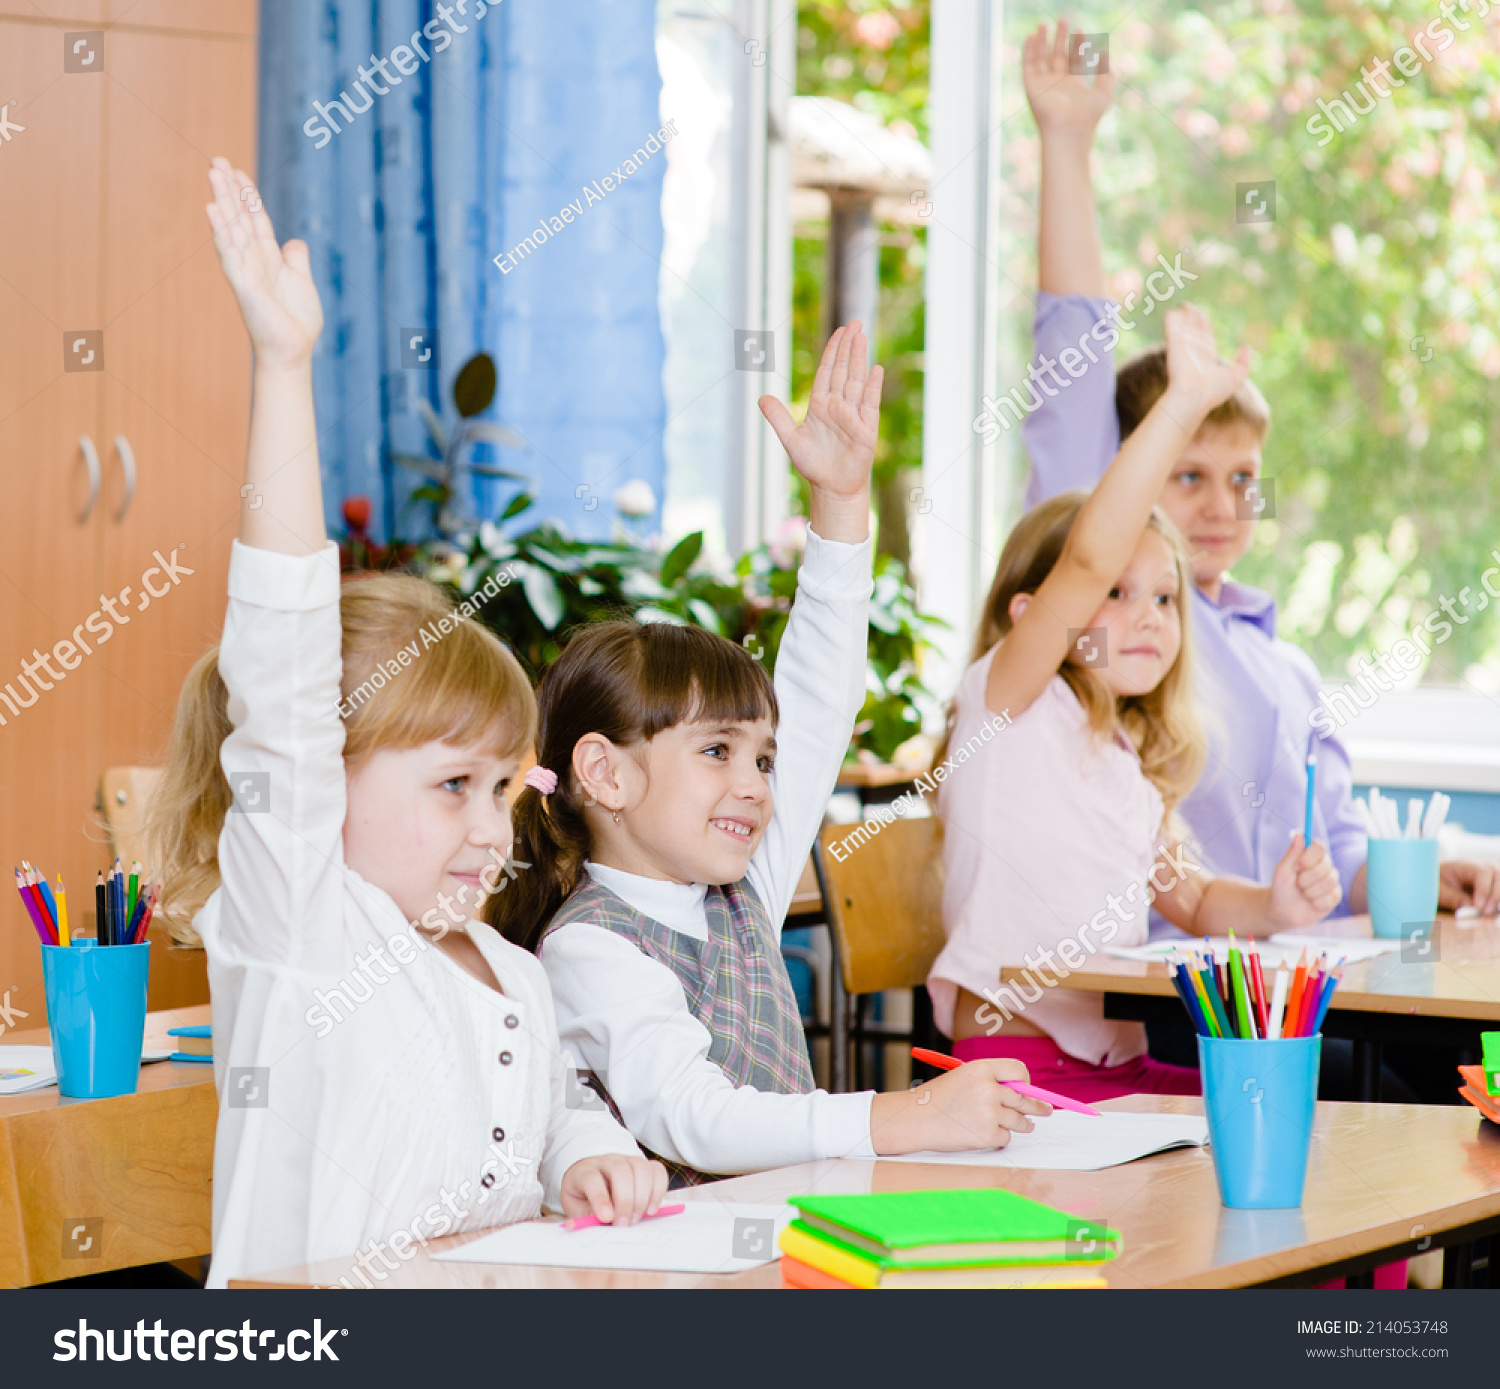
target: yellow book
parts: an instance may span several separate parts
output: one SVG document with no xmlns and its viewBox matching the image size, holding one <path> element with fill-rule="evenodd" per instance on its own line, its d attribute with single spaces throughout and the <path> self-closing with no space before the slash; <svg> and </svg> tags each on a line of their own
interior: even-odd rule
<svg viewBox="0 0 1500 1389">
<path fill-rule="evenodd" d="M 787 1227 L 779 1237 L 782 1253 L 858 1288 L 1105 1288 L 1108 1283 L 1098 1272 L 1099 1262 L 1072 1261 L 1066 1264 L 1005 1264 L 918 1268 L 891 1268 L 792 1226 Z"/>
</svg>

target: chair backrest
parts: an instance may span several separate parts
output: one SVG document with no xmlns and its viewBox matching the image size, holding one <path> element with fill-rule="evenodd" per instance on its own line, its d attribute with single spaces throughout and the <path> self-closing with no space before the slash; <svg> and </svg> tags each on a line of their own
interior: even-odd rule
<svg viewBox="0 0 1500 1389">
<path fill-rule="evenodd" d="M 838 950 L 844 986 L 850 996 L 921 985 L 946 941 L 941 915 L 943 878 L 941 821 L 930 817 L 895 820 L 859 845 L 845 846 L 837 857 L 831 849 L 853 833 L 850 825 L 826 825 L 820 833 L 815 862 L 824 891 L 824 906 Z"/>
<path fill-rule="evenodd" d="M 150 798 L 162 776 L 161 768 L 134 766 L 119 766 L 105 769 L 102 775 L 99 796 L 99 807 L 104 826 L 109 837 L 112 854 L 120 859 L 127 872 L 132 861 L 141 860 L 149 871 L 160 866 L 145 862 L 143 831 L 145 812 Z"/>
</svg>

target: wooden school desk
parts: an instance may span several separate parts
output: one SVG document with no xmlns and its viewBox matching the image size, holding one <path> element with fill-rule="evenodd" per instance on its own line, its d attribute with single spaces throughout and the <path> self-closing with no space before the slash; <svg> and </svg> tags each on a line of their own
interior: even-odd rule
<svg viewBox="0 0 1500 1389">
<path fill-rule="evenodd" d="M 94 1100 L 64 1099 L 55 1087 L 0 1099 L 0 1286 L 22 1286 L 139 1265 L 195 1257 L 209 1252 L 211 1240 L 211 1179 L 217 1106 L 211 1064 L 159 1062 L 142 1067 L 136 1095 Z M 166 1029 L 209 1022 L 209 1007 L 203 1006 L 148 1014 L 145 1047 L 159 1050 L 174 1046 Z M 0 1041 L 0 1063 L 7 1044 L 49 1045 L 46 1029 L 7 1033 Z M 72 1233 L 88 1221 L 81 1236 Z"/>
<path fill-rule="evenodd" d="M 1229 1211 L 1220 1205 L 1211 1157 L 1206 1149 L 1180 1150 L 1098 1172 L 1031 1171 L 883 1161 L 842 1160 L 800 1165 L 676 1192 L 672 1199 L 776 1202 L 805 1193 L 1002 1186 L 1121 1230 L 1124 1253 L 1103 1270 L 1111 1287 L 1235 1287 L 1253 1285 L 1312 1285 L 1432 1248 L 1454 1246 L 1500 1230 L 1500 1131 L 1469 1108 L 1322 1103 L 1318 1110 L 1304 1206 L 1294 1211 Z M 778 1287 L 776 1264 L 735 1275 L 699 1275 L 564 1269 L 434 1261 L 421 1246 L 377 1287 L 560 1288 Z M 232 1287 L 324 1287 L 352 1274 L 353 1252 L 348 1257 L 234 1280 Z M 1202 1113 L 1201 1099 L 1180 1097 L 1135 1096 L 1103 1103 L 1105 1109 Z M 431 1249 L 456 1247 L 478 1236 L 470 1234 L 431 1241 Z"/>
<path fill-rule="evenodd" d="M 1359 1099 L 1378 1101 L 1382 1043 L 1416 1043 L 1477 1051 L 1479 1031 L 1500 1027 L 1500 923 L 1493 917 L 1459 922 L 1446 912 L 1439 917 L 1434 961 L 1405 961 L 1399 951 L 1347 965 L 1322 1028 L 1323 1036 L 1353 1040 L 1355 1082 Z M 1058 986 L 1104 994 L 1107 1018 L 1185 1025 L 1186 1014 L 1169 978 L 1166 964 L 1119 960 L 1100 951 Z M 1322 923 L 1308 935 L 1367 938 L 1372 934 L 1367 915 Z M 1007 966 L 1001 970 L 1002 984 L 1018 979 L 1025 971 Z"/>
</svg>

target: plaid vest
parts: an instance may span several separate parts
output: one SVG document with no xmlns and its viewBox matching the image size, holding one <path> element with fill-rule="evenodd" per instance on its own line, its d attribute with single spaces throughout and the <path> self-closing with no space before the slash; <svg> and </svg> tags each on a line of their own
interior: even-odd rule
<svg viewBox="0 0 1500 1389">
<path fill-rule="evenodd" d="M 548 925 L 542 940 L 565 924 L 582 920 L 619 934 L 678 977 L 691 1014 L 706 1027 L 712 1039 L 708 1057 L 735 1086 L 782 1094 L 810 1094 L 815 1088 L 799 1011 L 776 933 L 765 908 L 746 879 L 726 887 L 710 886 L 704 899 L 710 938 L 703 942 L 646 917 L 601 884 L 590 879 L 570 897 Z M 658 1156 L 668 1168 L 674 1188 L 714 1180 L 713 1176 Z M 601 1078 L 583 1072 L 580 1076 L 603 1097 L 615 1119 L 627 1127 Z"/>
</svg>

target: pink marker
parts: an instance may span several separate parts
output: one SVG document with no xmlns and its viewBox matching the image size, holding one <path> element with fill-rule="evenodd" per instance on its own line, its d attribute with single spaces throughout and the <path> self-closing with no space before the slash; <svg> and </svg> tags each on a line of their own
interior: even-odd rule
<svg viewBox="0 0 1500 1389">
<path fill-rule="evenodd" d="M 1103 1117 L 1102 1112 L 1086 1104 L 1027 1082 L 1005 1081 L 1006 1086 L 1019 1094 L 1038 1099 L 1053 1106 L 1096 1117 Z M 950 1056 L 921 1047 L 912 1047 L 911 1052 L 914 1059 L 944 1070 L 955 1070 L 964 1063 Z"/>
<path fill-rule="evenodd" d="M 609 1228 L 595 1215 L 589 1214 L 564 1220 L 561 1225 L 565 1230 L 574 1231 L 595 1227 Z M 651 1219 L 680 1214 L 686 1210 L 684 1202 L 668 1205 L 664 1204 L 654 1213 L 642 1217 L 642 1219 Z"/>
</svg>

